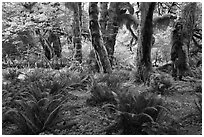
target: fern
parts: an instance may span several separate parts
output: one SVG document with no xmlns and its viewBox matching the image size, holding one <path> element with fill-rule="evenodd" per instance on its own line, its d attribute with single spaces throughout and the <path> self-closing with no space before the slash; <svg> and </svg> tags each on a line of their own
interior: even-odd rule
<svg viewBox="0 0 204 137">
<path fill-rule="evenodd" d="M 3 113 L 3 121 L 9 121 L 15 124 L 18 128 L 16 134 L 38 134 L 46 130 L 50 130 L 54 129 L 63 128 L 62 124 L 56 124 L 63 121 L 61 119 L 65 120 L 63 112 L 64 108 L 64 102 L 66 102 L 66 96 L 60 95 L 62 94 L 53 95 L 45 94 L 39 90 L 38 90 L 36 86 L 33 86 L 33 90 L 24 92 L 23 96 L 27 95 L 27 98 L 23 97 L 13 101 L 15 103 L 15 107 L 10 109 Z M 73 119 L 71 122 L 72 124 L 76 123 Z M 15 115 L 15 119 L 12 119 L 13 115 Z M 70 119 L 72 118 L 68 119 L 66 120 L 72 120 Z M 70 124 L 66 124 L 66 126 L 68 125 Z M 69 123 L 69 121 L 66 122 Z"/>
<path fill-rule="evenodd" d="M 90 88 L 91 96 L 88 100 L 87 98 L 87 103 L 91 105 L 95 105 L 105 102 L 109 102 L 114 101 L 113 93 L 114 94 L 106 85 L 104 85 L 96 83 L 94 83 L 91 88 L 91 90 Z"/>
<path fill-rule="evenodd" d="M 159 118 L 161 111 L 162 113 L 163 103 L 161 97 L 160 97 L 156 95 L 151 95 L 151 96 L 146 93 L 142 93 L 135 91 L 137 92 L 132 93 L 124 92 L 118 92 L 114 95 L 115 101 L 116 99 L 117 104 L 107 104 L 103 106 L 109 117 L 114 110 L 117 115 L 118 119 L 116 121 L 117 124 L 111 126 L 104 130 L 107 131 L 109 135 L 110 134 L 112 130 L 119 129 L 123 130 L 121 134 L 147 134 L 147 133 L 143 131 L 143 126 L 146 122 L 150 124 L 156 122 Z"/>
<path fill-rule="evenodd" d="M 198 99 L 197 101 L 194 101 L 196 106 L 196 108 L 198 112 L 199 117 L 201 120 L 202 122 L 202 94 L 196 94 Z"/>
<path fill-rule="evenodd" d="M 118 71 L 120 72 L 114 72 L 111 74 L 99 74 L 91 77 L 92 82 L 91 83 L 91 89 L 90 87 L 91 97 L 86 101 L 91 102 L 93 103 L 91 104 L 98 104 L 106 102 L 116 102 L 116 98 L 114 97 L 117 92 L 120 92 L 120 89 L 122 85 L 124 82 L 129 80 L 129 73 L 122 71 Z"/>
<path fill-rule="evenodd" d="M 172 79 L 167 75 L 163 73 L 159 74 L 161 73 L 153 73 L 150 77 L 150 87 L 153 89 L 150 89 L 154 92 L 156 92 L 163 95 L 163 94 L 170 93 L 168 92 L 172 91 L 173 87 L 172 89 Z"/>
<path fill-rule="evenodd" d="M 8 73 L 3 73 L 3 76 L 5 80 L 13 81 L 14 82 L 18 80 L 18 76 L 22 73 L 16 69 L 8 69 Z"/>
</svg>

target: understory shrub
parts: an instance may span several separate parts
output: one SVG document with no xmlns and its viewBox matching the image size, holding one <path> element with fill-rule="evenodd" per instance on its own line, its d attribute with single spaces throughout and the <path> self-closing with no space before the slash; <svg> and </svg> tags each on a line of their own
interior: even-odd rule
<svg viewBox="0 0 204 137">
<path fill-rule="evenodd" d="M 8 72 L 4 73 L 3 72 L 3 77 L 4 79 L 9 81 L 14 82 L 18 81 L 18 77 L 21 73 L 21 72 L 14 68 L 12 68 L 8 69 Z"/>
<path fill-rule="evenodd" d="M 63 114 L 65 107 L 67 111 L 65 101 L 66 103 L 67 97 L 61 94 L 57 94 L 53 95 L 49 94 L 49 92 L 40 90 L 37 84 L 32 84 L 29 91 L 21 92 L 18 97 L 18 98 L 12 100 L 15 105 L 14 106 L 9 108 L 5 111 L 3 113 L 3 123 L 8 122 L 12 123 L 17 126 L 17 128 L 14 132 L 13 134 L 29 134 L 31 135 L 38 134 L 47 130 L 49 131 L 53 131 L 56 129 L 61 129 L 68 128 L 76 124 L 76 122 L 73 117 L 67 117 L 64 113 Z"/>
<path fill-rule="evenodd" d="M 200 122 L 202 122 L 202 94 L 196 94 L 197 96 L 197 100 L 194 101 L 194 103 L 195 103 L 198 116 Z"/>
<path fill-rule="evenodd" d="M 161 72 L 159 73 L 155 72 L 157 73 L 152 73 L 152 76 L 151 74 L 149 83 L 152 91 L 155 92 L 156 92 L 163 95 L 163 94 L 171 92 L 173 90 L 172 85 L 172 78 L 167 74 L 161 73 Z"/>
<path fill-rule="evenodd" d="M 115 104 L 105 104 L 103 107 L 106 111 L 108 115 L 114 114 L 112 115 L 116 118 L 115 120 L 116 122 L 105 129 L 106 133 L 110 134 L 114 131 L 120 131 L 120 134 L 126 134 L 130 135 L 137 134 L 149 134 L 144 129 L 150 125 L 154 124 L 158 124 L 158 120 L 163 116 L 163 110 L 167 110 L 166 109 L 163 105 L 162 97 L 154 94 L 150 95 L 149 93 L 136 91 L 134 92 L 130 92 L 124 91 L 126 92 L 118 92 L 114 95 L 114 99 L 115 99 L 117 103 Z"/>
<path fill-rule="evenodd" d="M 106 102 L 114 102 L 114 94 L 119 91 L 119 90 L 123 83 L 129 80 L 129 72 L 127 71 L 117 71 L 119 72 L 114 72 L 111 74 L 100 74 L 93 76 L 92 77 L 92 83 L 90 89 L 91 96 L 87 101 L 88 104 L 98 104 Z"/>
</svg>

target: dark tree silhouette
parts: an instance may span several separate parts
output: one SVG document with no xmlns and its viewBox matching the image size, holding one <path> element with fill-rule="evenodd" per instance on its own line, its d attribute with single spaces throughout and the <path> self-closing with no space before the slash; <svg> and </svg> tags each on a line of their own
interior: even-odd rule
<svg viewBox="0 0 204 137">
<path fill-rule="evenodd" d="M 196 23 L 196 10 L 197 6 L 196 2 L 191 2 L 187 4 L 186 4 L 183 9 L 182 12 L 181 21 L 183 24 L 183 35 L 184 39 L 183 41 L 185 45 L 184 48 L 185 48 L 186 56 L 187 66 L 190 72 L 189 63 L 189 51 L 190 43 L 192 40 L 195 27 Z"/>
<path fill-rule="evenodd" d="M 138 76 L 139 81 L 144 82 L 145 82 L 148 80 L 150 72 L 152 67 L 151 58 L 151 48 L 152 42 L 153 24 L 152 22 L 153 18 L 153 13 L 156 3 L 152 2 L 144 2 L 142 3 L 141 4 L 141 26 L 139 43 L 137 51 L 136 62 L 136 72 Z"/>
<path fill-rule="evenodd" d="M 62 48 L 59 36 L 53 32 L 51 31 L 49 35 L 48 40 L 51 45 L 52 46 L 54 51 L 53 50 L 54 54 L 55 55 L 59 58 L 61 57 Z"/>
<path fill-rule="evenodd" d="M 184 50 L 184 45 L 182 32 L 183 26 L 181 22 L 177 22 L 176 26 L 175 24 L 175 28 L 172 32 L 172 36 L 171 41 L 172 45 L 171 52 L 172 68 L 172 75 L 176 80 L 177 76 L 178 75 L 179 75 L 179 79 L 181 80 L 183 75 L 183 72 L 187 69 L 186 62 L 186 52 Z"/>
</svg>

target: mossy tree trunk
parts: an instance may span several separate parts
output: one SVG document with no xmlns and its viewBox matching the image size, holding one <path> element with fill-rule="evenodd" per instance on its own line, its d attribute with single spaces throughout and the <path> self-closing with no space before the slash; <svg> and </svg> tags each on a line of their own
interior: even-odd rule
<svg viewBox="0 0 204 137">
<path fill-rule="evenodd" d="M 83 25 L 82 16 L 82 2 L 78 2 L 79 10 L 79 15 L 80 25 L 81 29 Z"/>
<path fill-rule="evenodd" d="M 45 53 L 45 57 L 49 60 L 51 60 L 54 54 L 54 51 L 49 41 L 48 40 L 47 41 L 45 37 L 44 39 L 44 37 L 40 35 L 39 38 L 39 40 L 42 46 Z"/>
<path fill-rule="evenodd" d="M 54 54 L 55 55 L 59 58 L 61 58 L 62 47 L 61 44 L 60 39 L 58 35 L 51 31 L 49 35 L 48 40 L 50 44 L 53 48 L 54 52 L 53 50 Z"/>
<path fill-rule="evenodd" d="M 73 22 L 74 29 L 73 27 L 74 31 L 74 39 L 73 37 L 74 41 L 73 41 L 74 43 L 75 51 L 74 55 L 74 59 L 79 62 L 82 63 L 82 50 L 81 35 L 81 29 L 80 16 L 79 11 L 81 10 L 78 10 L 82 7 L 80 7 L 81 5 L 79 3 L 75 2 L 74 5 L 74 9 L 73 7 L 74 11 L 73 10 L 74 14 L 74 24 Z"/>
<path fill-rule="evenodd" d="M 106 29 L 108 17 L 108 9 L 107 11 L 108 6 L 108 2 L 100 2 L 100 7 L 99 22 L 101 27 L 101 31 L 103 36 L 103 40 L 105 41 Z"/>
<path fill-rule="evenodd" d="M 98 64 L 100 68 L 101 69 L 106 73 L 111 73 L 112 71 L 111 66 L 109 61 L 107 52 L 105 47 L 103 41 L 101 34 L 100 27 L 98 20 L 99 9 L 98 8 L 98 3 L 96 2 L 92 2 L 90 3 L 89 4 L 89 27 L 91 34 L 92 40 L 92 44 L 94 48 L 95 52 L 96 59 L 97 57 L 98 59 Z"/>
<path fill-rule="evenodd" d="M 136 73 L 138 77 L 141 82 L 146 82 L 148 79 L 150 72 L 152 68 L 151 57 L 151 49 L 152 41 L 153 25 L 152 21 L 153 17 L 153 13 L 155 6 L 156 3 L 152 2 L 145 2 L 141 3 L 141 26 L 139 44 L 137 50 L 135 64 L 136 62 Z"/>
<path fill-rule="evenodd" d="M 186 51 L 186 61 L 188 69 L 190 69 L 189 66 L 189 49 L 190 43 L 192 40 L 193 36 L 193 32 L 195 28 L 196 22 L 196 10 L 197 6 L 196 2 L 191 2 L 184 6 L 184 7 L 182 11 L 181 22 L 182 20 L 183 26 L 183 39 L 184 37 L 183 41 L 185 45 L 184 48 L 185 53 Z"/>
<path fill-rule="evenodd" d="M 107 23 L 106 32 L 107 32 L 104 39 L 105 39 L 105 44 L 108 54 L 111 65 L 111 66 L 113 65 L 113 61 L 114 49 L 117 33 L 118 33 L 119 25 L 117 20 L 118 20 L 117 10 L 118 10 L 119 3 L 117 2 L 111 2 L 108 10 L 108 19 Z"/>
<path fill-rule="evenodd" d="M 80 21 L 81 19 L 80 15 L 81 16 L 82 15 L 81 10 L 82 10 L 81 7 L 81 2 L 66 2 L 65 4 L 65 8 L 66 7 L 72 11 L 73 11 L 73 15 L 74 19 L 72 26 L 73 26 L 73 43 L 75 51 L 74 56 L 74 60 L 75 60 L 81 63 L 82 61 L 82 50 L 81 35 L 81 25 L 82 25 Z"/>
</svg>

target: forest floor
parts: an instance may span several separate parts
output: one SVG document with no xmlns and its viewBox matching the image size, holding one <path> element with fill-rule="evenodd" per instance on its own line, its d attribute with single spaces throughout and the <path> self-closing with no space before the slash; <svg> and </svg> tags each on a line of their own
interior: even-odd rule
<svg viewBox="0 0 204 137">
<path fill-rule="evenodd" d="M 195 119 L 194 115 L 191 118 L 191 114 L 195 113 L 195 105 L 194 101 L 196 97 L 196 95 L 194 91 L 194 88 L 195 82 L 185 81 L 187 82 L 181 81 L 174 81 L 173 85 L 171 86 L 174 86 L 178 89 L 177 92 L 169 93 L 170 94 L 164 96 L 164 98 L 166 102 L 168 107 L 171 111 L 171 115 L 175 121 L 175 128 L 178 128 L 178 134 L 183 135 L 201 135 L 202 133 L 202 123 L 201 123 L 196 119 Z M 68 134 L 73 135 L 83 134 L 81 135 L 92 134 L 96 135 L 99 134 L 105 134 L 100 132 L 101 131 L 111 124 L 115 122 L 114 121 L 110 121 L 106 119 L 107 117 L 104 111 L 105 110 L 102 110 L 100 106 L 98 107 L 92 107 L 85 105 L 86 100 L 89 95 L 83 91 L 79 92 L 74 91 L 73 94 L 77 96 L 78 96 L 78 98 L 75 103 L 79 108 L 75 110 L 72 110 L 80 117 L 81 117 L 80 123 L 71 129 L 67 131 L 60 132 L 59 134 Z M 184 120 L 180 120 L 185 116 L 189 116 L 188 115 L 190 116 Z M 198 83 L 196 83 L 197 84 L 201 81 L 197 81 Z"/>
<path fill-rule="evenodd" d="M 177 90 L 162 96 L 164 99 L 170 112 L 172 117 L 173 117 L 174 121 L 173 127 L 179 130 L 177 134 L 184 135 L 202 135 L 202 120 L 198 120 L 193 114 L 196 112 L 195 107 L 196 107 L 194 101 L 196 99 L 195 86 L 202 83 L 201 80 L 186 79 L 186 81 L 174 81 L 172 87 L 176 88 Z M 93 106 L 87 105 L 86 101 L 90 96 L 90 92 L 83 90 L 74 90 L 68 92 L 70 98 L 67 103 L 71 104 L 75 108 L 68 112 L 70 117 L 71 116 L 77 117 L 78 123 L 70 129 L 60 131 L 56 129 L 55 133 L 51 133 L 47 132 L 41 133 L 42 135 L 46 134 L 69 135 L 102 135 L 106 133 L 102 130 L 115 122 L 114 120 L 107 119 L 107 116 L 105 112 L 102 108 L 101 105 L 97 106 Z M 5 134 L 10 134 L 15 127 L 11 125 L 3 126 L 2 133 Z M 186 116 L 188 116 L 184 119 L 181 119 Z"/>
</svg>

